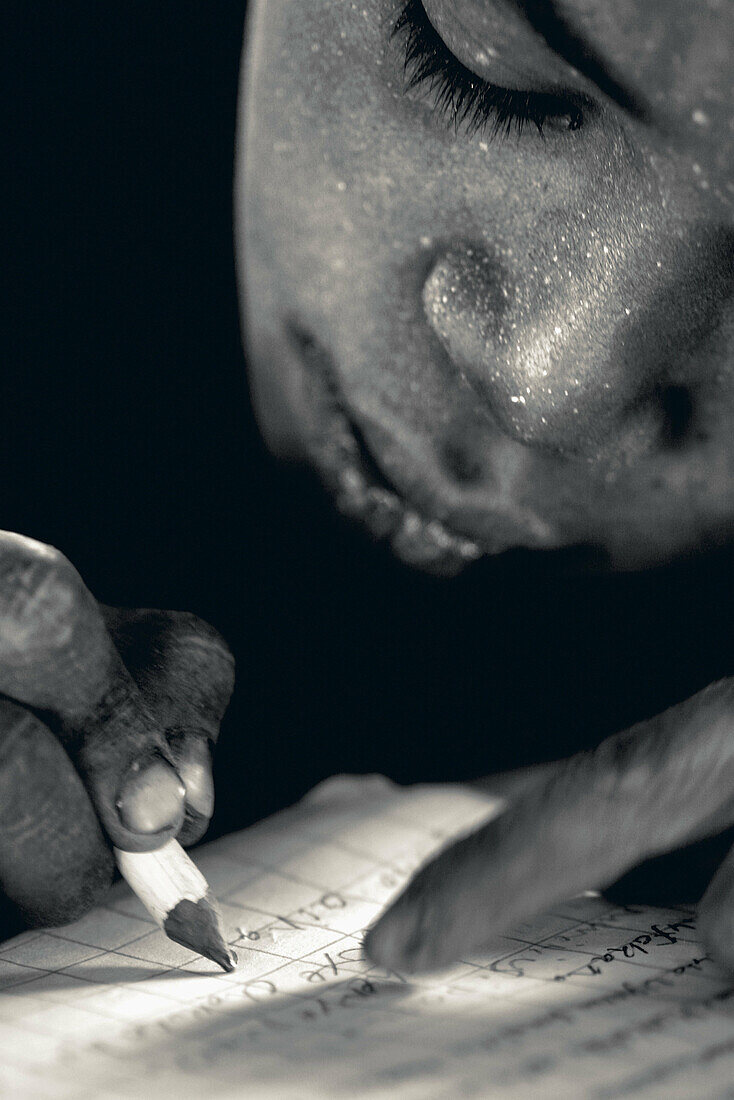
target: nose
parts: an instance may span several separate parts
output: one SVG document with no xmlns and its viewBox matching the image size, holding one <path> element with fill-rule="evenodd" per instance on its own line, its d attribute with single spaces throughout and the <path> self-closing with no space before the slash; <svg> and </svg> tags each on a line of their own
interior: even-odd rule
<svg viewBox="0 0 734 1100">
<path fill-rule="evenodd" d="M 508 436 L 525 444 L 564 454 L 593 454 L 615 438 L 635 433 L 651 443 L 680 438 L 691 413 L 702 371 L 701 343 L 719 325 L 719 315 L 732 290 L 732 240 L 712 231 L 690 233 L 684 238 L 615 239 L 568 229 L 560 237 L 524 257 L 468 243 L 447 247 L 437 255 L 423 286 L 424 315 L 454 366 Z"/>
</svg>

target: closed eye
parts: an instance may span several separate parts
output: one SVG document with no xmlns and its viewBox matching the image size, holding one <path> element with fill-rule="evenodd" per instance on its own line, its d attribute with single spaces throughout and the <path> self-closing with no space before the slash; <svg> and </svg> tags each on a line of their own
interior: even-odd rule
<svg viewBox="0 0 734 1100">
<path fill-rule="evenodd" d="M 556 0 L 515 0 L 519 9 L 532 28 L 541 36 L 556 55 L 592 82 L 600 91 L 633 117 L 646 121 L 650 110 L 641 100 L 639 96 L 623 85 L 611 71 L 607 63 L 562 14 Z"/>
<path fill-rule="evenodd" d="M 462 125 L 468 134 L 489 130 L 492 136 L 508 136 L 514 131 L 519 135 L 531 123 L 541 135 L 548 122 L 572 132 L 583 125 L 585 97 L 576 93 L 560 94 L 509 89 L 492 84 L 476 75 L 454 56 L 430 22 L 421 0 L 407 0 L 393 27 L 392 35 L 404 37 L 406 89 L 425 88 L 432 98 L 436 112 L 446 117 L 456 130 Z"/>
</svg>

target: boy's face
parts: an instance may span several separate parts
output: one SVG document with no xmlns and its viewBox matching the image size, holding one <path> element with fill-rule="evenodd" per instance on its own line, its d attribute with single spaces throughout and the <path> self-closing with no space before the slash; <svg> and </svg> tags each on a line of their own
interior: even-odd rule
<svg viewBox="0 0 734 1100">
<path fill-rule="evenodd" d="M 238 247 L 251 384 L 262 429 L 274 449 L 314 461 L 347 513 L 360 516 L 407 560 L 448 571 L 479 552 L 585 543 L 603 547 L 617 564 L 641 564 L 731 535 L 734 511 L 734 6 L 726 0 L 415 0 L 250 0 L 241 102 L 237 191 Z"/>
</svg>

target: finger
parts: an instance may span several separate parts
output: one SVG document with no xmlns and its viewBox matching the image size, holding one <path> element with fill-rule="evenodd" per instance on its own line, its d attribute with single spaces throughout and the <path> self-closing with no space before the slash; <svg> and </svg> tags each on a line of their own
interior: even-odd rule
<svg viewBox="0 0 734 1100">
<path fill-rule="evenodd" d="M 732 849 L 713 878 L 698 907 L 697 928 L 705 945 L 714 959 L 728 970 L 734 973 L 734 849 Z"/>
<path fill-rule="evenodd" d="M 172 758 L 186 788 L 186 817 L 178 838 L 182 843 L 190 844 L 200 839 L 206 829 L 214 808 L 214 790 L 211 768 L 212 749 L 218 739 L 220 726 L 234 686 L 234 658 L 220 634 L 207 623 L 190 613 L 143 609 L 127 610 L 102 607 L 102 613 L 124 662 L 138 685 L 147 705 L 165 732 Z"/>
<path fill-rule="evenodd" d="M 66 923 L 78 918 L 100 899 L 112 880 L 113 860 L 85 788 L 65 751 L 47 727 L 29 711 L 6 700 L 0 700 L 0 882 L 8 898 L 19 908 L 28 924 L 45 926 Z"/>
<path fill-rule="evenodd" d="M 543 783 L 565 766 L 565 761 L 556 761 L 538 765 L 534 765 L 469 781 L 466 785 L 482 794 L 490 796 L 494 802 L 498 799 L 508 803 L 517 801 L 520 796 Z"/>
<path fill-rule="evenodd" d="M 184 787 L 175 770 L 166 741 L 114 647 L 94 599 L 71 564 L 56 549 L 4 531 L 0 535 L 0 689 L 6 695 L 57 717 L 65 744 L 83 778 L 107 834 L 117 847 L 133 851 L 153 850 L 177 834 L 184 817 Z"/>
<path fill-rule="evenodd" d="M 718 832 L 734 819 L 734 681 L 728 680 L 713 685 L 686 702 L 601 744 L 597 750 L 574 757 L 538 785 L 530 785 L 505 812 L 476 832 L 454 844 L 423 868 L 371 931 L 365 944 L 374 961 L 397 969 L 420 970 L 448 963 L 516 923 L 587 888 L 601 888 L 616 880 L 624 870 L 651 855 L 671 850 L 687 841 Z"/>
</svg>

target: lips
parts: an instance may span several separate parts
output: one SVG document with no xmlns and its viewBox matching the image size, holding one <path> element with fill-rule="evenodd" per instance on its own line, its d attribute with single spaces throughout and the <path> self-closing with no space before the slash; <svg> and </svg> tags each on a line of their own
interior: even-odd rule
<svg viewBox="0 0 734 1100">
<path fill-rule="evenodd" d="M 327 489 L 334 495 L 339 511 L 357 521 L 377 540 L 387 540 L 398 558 L 406 563 L 440 575 L 453 575 L 482 553 L 476 542 L 451 531 L 439 520 L 425 516 L 388 479 L 370 450 L 363 433 L 344 402 L 334 366 L 328 353 L 312 336 L 296 324 L 290 323 L 287 328 L 290 339 L 304 368 L 310 425 L 307 449 Z"/>
</svg>

